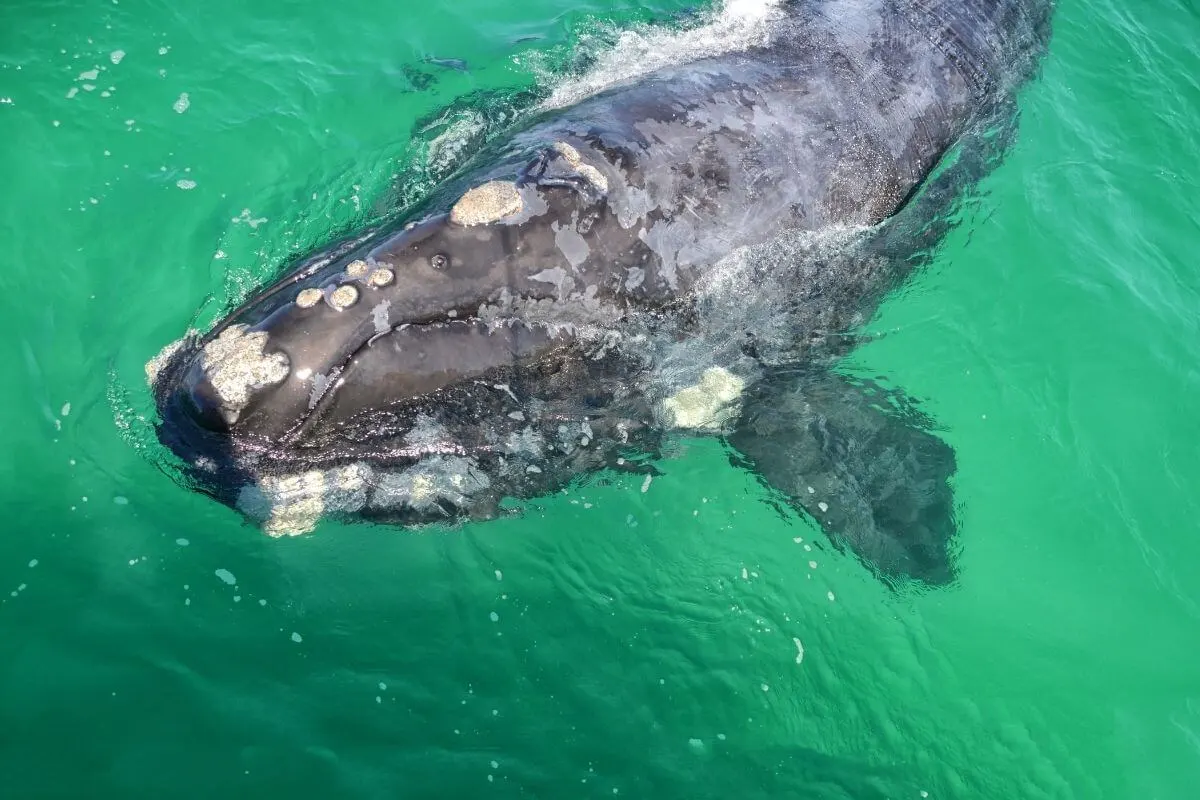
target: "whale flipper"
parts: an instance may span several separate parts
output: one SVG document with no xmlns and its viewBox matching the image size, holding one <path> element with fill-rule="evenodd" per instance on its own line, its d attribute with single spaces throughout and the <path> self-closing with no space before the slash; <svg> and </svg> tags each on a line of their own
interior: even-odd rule
<svg viewBox="0 0 1200 800">
<path fill-rule="evenodd" d="M 768 484 L 819 523 L 838 547 L 847 547 L 886 580 L 915 579 L 933 586 L 951 583 L 955 576 L 951 547 L 957 529 L 951 481 L 956 465 L 954 450 L 930 432 L 933 423 L 902 393 L 867 380 L 852 379 L 832 371 L 803 367 L 777 369 L 745 391 L 741 415 L 728 441 L 740 454 L 733 459 L 754 471 Z"/>
</svg>

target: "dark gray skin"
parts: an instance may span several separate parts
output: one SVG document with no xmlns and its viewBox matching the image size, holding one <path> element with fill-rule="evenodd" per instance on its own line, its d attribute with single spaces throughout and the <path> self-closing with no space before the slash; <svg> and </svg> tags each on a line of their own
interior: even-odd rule
<svg viewBox="0 0 1200 800">
<path fill-rule="evenodd" d="M 316 254 L 164 360 L 154 382 L 162 440 L 181 458 L 197 487 L 267 522 L 273 534 L 310 528 L 316 513 L 354 515 L 410 523 L 493 515 L 501 499 L 543 495 L 586 473 L 635 461 L 673 435 L 716 434 L 788 504 L 801 509 L 886 579 L 953 580 L 953 453 L 897 393 L 871 395 L 827 369 L 855 340 L 848 336 L 905 277 L 946 227 L 938 223 L 965 182 L 978 177 L 996 139 L 978 134 L 984 122 L 1011 123 L 1011 95 L 1045 45 L 1050 3 L 1037 0 L 792 2 L 763 47 L 661 70 L 540 118 L 479 158 L 398 230 L 374 231 Z M 663 403 L 713 368 L 745 389 L 699 430 Z M 482 221 L 461 219 L 466 189 L 502 180 L 521 198 Z M 917 193 L 940 159 L 956 143 L 964 150 L 958 164 Z M 362 261 L 390 278 L 378 286 L 350 265 Z M 354 302 L 339 308 L 333 289 L 353 285 Z M 298 303 L 304 289 L 322 290 L 319 302 Z"/>
</svg>

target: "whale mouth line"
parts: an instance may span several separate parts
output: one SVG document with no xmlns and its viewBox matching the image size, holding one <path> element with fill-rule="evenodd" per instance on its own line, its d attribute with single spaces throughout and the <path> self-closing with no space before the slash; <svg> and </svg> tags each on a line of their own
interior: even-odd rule
<svg viewBox="0 0 1200 800">
<path fill-rule="evenodd" d="M 344 375 L 354 361 L 378 342 L 398 333 L 407 332 L 433 332 L 452 329 L 457 326 L 482 330 L 492 337 L 499 329 L 520 326 L 529 331 L 541 331 L 551 338 L 555 338 L 568 329 L 568 325 L 560 325 L 508 315 L 487 319 L 474 314 L 462 318 L 443 315 L 429 316 L 425 320 L 400 323 L 375 333 L 345 355 L 339 363 L 332 366 L 323 374 L 306 374 L 303 380 L 314 381 L 311 398 L 304 412 L 298 416 L 290 430 L 272 445 L 267 444 L 264 450 L 303 450 L 304 438 L 309 426 L 334 399 L 345 382 Z M 403 452 L 392 449 L 388 452 L 400 456 L 412 455 L 415 459 L 424 455 L 441 454 L 465 455 L 465 451 L 460 448 L 436 449 L 427 453 L 413 448 L 401 448 Z M 414 401 L 438 391 L 434 389 L 430 391 L 398 398 L 396 402 Z M 497 362 L 493 367 L 507 366 L 514 362 Z"/>
</svg>

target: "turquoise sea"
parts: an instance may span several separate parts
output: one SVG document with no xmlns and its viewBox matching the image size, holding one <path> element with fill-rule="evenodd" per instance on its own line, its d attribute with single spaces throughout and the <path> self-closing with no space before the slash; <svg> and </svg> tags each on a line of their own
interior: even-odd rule
<svg viewBox="0 0 1200 800">
<path fill-rule="evenodd" d="M 0 796 L 7 798 L 921 798 L 1186 800 L 1200 796 L 1200 10 L 1193 0 L 1059 0 L 1050 54 L 1021 96 L 1021 133 L 931 267 L 884 305 L 846 369 L 883 377 L 920 399 L 958 455 L 959 581 L 931 592 L 891 592 L 798 516 L 782 517 L 718 441 L 695 440 L 663 460 L 645 491 L 640 476 L 598 475 L 497 523 L 424 531 L 325 522 L 309 536 L 270 540 L 232 511 L 179 487 L 160 467 L 142 364 L 191 325 L 203 326 L 291 257 L 420 196 L 484 140 L 548 98 L 732 37 L 766 5 L 760 0 L 693 6 L 681 0 L 342 1 L 5 0 L 0 11 L 0 362 L 5 366 L 0 406 Z"/>
</svg>

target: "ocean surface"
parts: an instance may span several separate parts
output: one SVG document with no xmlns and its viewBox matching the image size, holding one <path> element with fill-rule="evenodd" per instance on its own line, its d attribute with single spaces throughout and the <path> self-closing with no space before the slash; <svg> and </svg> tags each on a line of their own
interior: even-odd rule
<svg viewBox="0 0 1200 800">
<path fill-rule="evenodd" d="M 761 0 L 694 7 L 680 0 L 395 2 L 6 0 L 0 8 L 0 514 L 0 795 L 6 798 L 342 797 L 353 798 L 1122 798 L 1184 800 L 1200 796 L 1200 7 L 1190 0 L 1061 0 L 1043 70 L 1021 95 L 1021 134 L 932 266 L 884 305 L 845 368 L 883 377 L 918 398 L 958 454 L 959 581 L 936 591 L 891 592 L 799 515 L 781 516 L 719 441 L 694 440 L 658 464 L 659 476 L 598 475 L 495 523 L 420 531 L 326 522 L 310 535 L 276 541 L 162 471 L 142 365 L 190 326 L 203 326 L 295 255 L 422 195 L 476 146 L 540 104 L 564 103 L 620 76 L 742 42 L 770 6 Z"/>
</svg>

